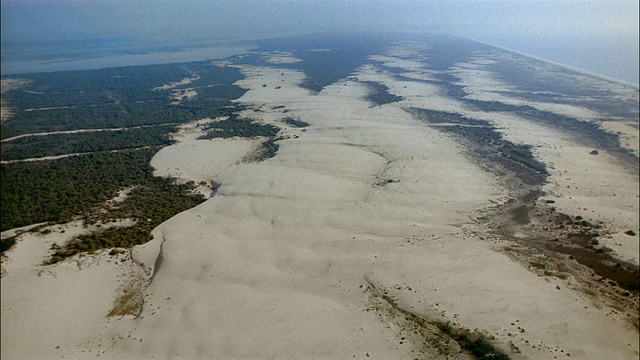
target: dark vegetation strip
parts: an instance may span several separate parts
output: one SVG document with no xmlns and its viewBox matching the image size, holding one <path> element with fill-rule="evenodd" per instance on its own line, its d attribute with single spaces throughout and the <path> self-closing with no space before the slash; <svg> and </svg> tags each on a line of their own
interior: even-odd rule
<svg viewBox="0 0 640 360">
<path fill-rule="evenodd" d="M 440 331 L 439 337 L 445 336 L 456 342 L 460 348 L 474 359 L 481 360 L 497 359 L 500 360 L 508 360 L 511 358 L 497 347 L 491 344 L 490 340 L 483 334 L 460 327 L 452 325 L 449 321 L 445 322 L 432 319 L 428 319 L 402 307 L 392 297 L 388 295 L 388 291 L 380 288 L 367 278 L 368 288 L 372 295 L 384 300 L 392 309 L 396 311 L 409 323 L 415 325 L 414 333 L 421 336 L 426 340 L 432 338 L 430 327 L 433 326 Z M 433 348 L 443 352 L 441 355 L 446 355 L 450 350 L 441 347 L 436 344 L 430 344 Z M 514 346 L 514 351 L 519 352 L 518 348 Z"/>
<path fill-rule="evenodd" d="M 377 82 L 369 81 L 363 81 L 370 89 L 370 93 L 367 97 L 368 100 L 378 106 L 390 103 L 402 101 L 404 99 L 400 96 L 394 95 L 389 92 L 389 88 L 385 85 L 381 83 Z"/>
<path fill-rule="evenodd" d="M 279 149 L 279 144 L 277 143 L 275 138 L 269 138 L 262 143 L 259 151 L 253 160 L 259 162 L 274 157 Z"/>
<path fill-rule="evenodd" d="M 247 119 L 243 119 L 232 113 L 228 119 L 209 123 L 204 128 L 207 132 L 206 134 L 201 136 L 200 139 L 224 138 L 237 137 L 273 137 L 277 135 L 280 129 L 278 127 L 268 124 L 261 124 Z"/>
<path fill-rule="evenodd" d="M 484 101 L 469 99 L 464 99 L 465 103 L 478 110 L 489 112 L 500 111 L 514 113 L 527 119 L 546 125 L 550 127 L 559 129 L 572 136 L 578 141 L 586 146 L 601 149 L 605 149 L 616 154 L 629 165 L 638 168 L 638 157 L 629 150 L 625 148 L 621 145 L 619 135 L 606 131 L 596 122 L 585 122 L 572 117 L 548 111 L 540 110 L 531 106 L 525 105 L 511 105 L 496 101 Z"/>
<path fill-rule="evenodd" d="M 289 117 L 288 117 L 284 119 L 284 121 L 285 123 L 291 126 L 299 128 L 302 128 L 310 126 L 311 125 L 307 122 L 303 121 L 302 120 Z"/>
<path fill-rule="evenodd" d="M 11 237 L 0 240 L 0 254 L 4 252 L 9 249 L 15 244 L 17 235 Z"/>
<path fill-rule="evenodd" d="M 635 292 L 640 291 L 640 274 L 637 265 L 612 257 L 612 249 L 600 246 L 598 239 L 601 235 L 602 224 L 593 224 L 579 216 L 572 216 L 552 211 L 552 217 L 549 221 L 549 227 L 554 227 L 559 236 L 551 241 L 541 242 L 536 242 L 537 245 L 554 252 L 570 255 L 574 260 L 591 269 L 593 273 L 601 277 L 600 281 L 606 281 L 612 286 Z M 630 296 L 629 292 L 624 296 Z"/>
<path fill-rule="evenodd" d="M 2 160 L 15 160 L 78 153 L 101 152 L 106 151 L 136 148 L 147 146 L 170 145 L 172 141 L 169 134 L 175 131 L 175 125 L 165 125 L 156 127 L 111 131 L 99 131 L 86 133 L 64 134 L 55 134 L 20 138 L 1 145 L 2 155 Z"/>
<path fill-rule="evenodd" d="M 469 151 L 469 155 L 492 168 L 497 166 L 510 172 L 525 184 L 538 186 L 544 184 L 548 175 L 545 164 L 537 160 L 532 153 L 532 146 L 516 144 L 504 139 L 498 131 L 486 121 L 467 118 L 459 114 L 415 108 L 411 108 L 411 111 L 416 118 L 431 124 L 453 124 L 449 126 L 439 126 L 438 130 L 458 137 L 473 144 L 473 149 Z"/>
<path fill-rule="evenodd" d="M 253 161 L 262 161 L 274 157 L 279 149 L 279 144 L 275 143 L 278 139 L 275 136 L 279 133 L 280 129 L 274 125 L 257 123 L 251 120 L 240 118 L 234 114 L 227 119 L 210 123 L 204 128 L 208 132 L 198 139 L 242 137 L 248 138 L 259 137 L 265 137 L 267 138 L 261 145 L 256 154 L 251 158 L 246 160 Z"/>
<path fill-rule="evenodd" d="M 72 152 L 94 151 L 89 154 L 48 161 L 0 165 L 0 229 L 5 230 L 39 222 L 63 223 L 83 216 L 87 224 L 125 218 L 137 219 L 136 225 L 125 228 L 114 228 L 75 238 L 62 248 L 56 248 L 51 263 L 77 253 L 108 247 L 128 247 L 148 241 L 152 229 L 166 219 L 203 201 L 203 196 L 191 192 L 191 186 L 177 184 L 171 180 L 154 177 L 149 160 L 163 146 L 171 142 L 168 136 L 174 125 L 125 130 L 70 134 L 61 134 L 22 138 L 3 145 L 3 157 L 22 158 Z M 19 75 L 33 82 L 26 87 L 6 93 L 17 114 L 2 125 L 2 137 L 7 138 L 18 134 L 81 129 L 129 127 L 145 125 L 177 124 L 208 117 L 228 116 L 241 108 L 229 102 L 246 91 L 231 84 L 242 78 L 238 69 L 216 67 L 207 62 L 131 67 L 83 71 Z M 190 76 L 195 72 L 201 77 L 189 86 L 199 86 L 197 98 L 188 100 L 188 106 L 171 106 L 171 90 L 151 90 L 156 87 Z M 116 195 L 118 191 L 130 187 L 135 187 L 121 207 L 103 212 L 104 202 Z M 6 251 L 16 238 L 0 242 L 0 250 Z M 126 148 L 152 145 L 141 150 L 106 151 Z M 23 111 L 28 108 L 58 107 L 47 111 Z M 234 131 L 231 125 L 227 132 Z"/>
</svg>

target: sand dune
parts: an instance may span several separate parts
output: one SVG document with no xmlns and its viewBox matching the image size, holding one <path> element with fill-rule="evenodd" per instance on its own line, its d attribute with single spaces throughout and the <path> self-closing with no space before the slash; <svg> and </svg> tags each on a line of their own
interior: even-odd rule
<svg viewBox="0 0 640 360">
<path fill-rule="evenodd" d="M 151 280 L 144 290 L 144 304 L 139 318 L 104 318 L 117 293 L 116 270 L 98 256 L 87 270 L 55 270 L 59 281 L 33 287 L 42 295 L 22 294 L 13 283 L 27 280 L 40 281 L 33 273 L 42 269 L 31 263 L 24 272 L 10 267 L 2 283 L 3 313 L 29 295 L 33 300 L 20 306 L 31 310 L 30 319 L 47 319 L 45 326 L 22 327 L 8 346 L 3 335 L 3 358 L 94 358 L 129 359 L 154 358 L 340 359 L 358 357 L 381 359 L 432 358 L 468 358 L 451 343 L 438 347 L 416 334 L 428 331 L 435 338 L 439 331 L 419 324 L 406 314 L 481 332 L 513 358 L 548 359 L 569 357 L 581 359 L 638 358 L 638 333 L 623 314 L 595 305 L 593 298 L 576 290 L 574 278 L 543 277 L 500 251 L 505 244 L 486 240 L 476 219 L 481 212 L 507 202 L 513 197 L 498 177 L 487 172 L 465 154 L 463 146 L 439 130 L 413 118 L 404 108 L 455 109 L 480 118 L 454 99 L 446 98 L 436 86 L 381 75 L 372 67 L 361 67 L 355 77 L 335 83 L 314 95 L 299 86 L 305 75 L 294 70 L 241 66 L 245 79 L 237 83 L 249 91 L 237 101 L 249 107 L 243 114 L 259 121 L 285 127 L 277 156 L 260 162 L 245 162 L 258 140 L 234 139 L 197 140 L 198 128 L 193 124 L 182 129 L 177 144 L 162 149 L 152 160 L 157 175 L 221 184 L 215 195 L 204 203 L 165 222 L 154 231 L 154 241 L 133 249 L 131 255 Z M 595 158 L 582 147 L 524 119 L 499 115 L 491 119 L 513 143 L 536 140 L 535 154 L 554 165 L 547 188 L 562 209 L 575 211 L 587 206 L 593 217 L 610 220 L 616 230 L 636 225 L 632 213 L 637 214 L 637 181 L 605 153 Z M 50 298 L 86 306 L 87 300 L 71 300 L 68 285 L 85 283 L 78 291 L 82 296 L 102 298 L 87 308 L 53 317 L 43 304 Z M 393 93 L 404 96 L 404 101 L 376 107 L 366 99 L 369 88 L 359 80 L 382 81 Z M 287 127 L 281 121 L 287 115 L 311 123 L 305 130 Z M 416 65 L 388 55 L 382 59 L 414 72 Z M 625 193 L 625 201 L 606 203 L 610 187 Z M 12 257 L 33 242 L 25 237 L 8 256 Z M 56 336 L 53 325 L 62 324 L 74 330 Z M 630 257 L 633 244 L 620 246 L 619 256 Z M 23 345 L 44 337 L 48 339 L 31 348 Z M 3 331 L 19 326 L 3 322 Z M 73 264 L 73 259 L 58 266 Z"/>
</svg>

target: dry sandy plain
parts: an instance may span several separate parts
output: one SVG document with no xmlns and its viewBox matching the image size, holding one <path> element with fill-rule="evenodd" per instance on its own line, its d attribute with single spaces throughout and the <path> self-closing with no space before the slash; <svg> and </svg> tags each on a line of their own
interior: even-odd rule
<svg viewBox="0 0 640 360">
<path fill-rule="evenodd" d="M 638 237 L 623 234 L 628 230 L 638 231 L 638 173 L 604 150 L 597 156 L 588 154 L 592 150 L 551 128 L 508 113 L 485 113 L 471 110 L 427 83 L 412 80 L 431 76 L 418 61 L 406 60 L 412 48 L 404 45 L 375 60 L 407 70 L 402 82 L 373 65 L 362 66 L 357 73 L 314 94 L 299 86 L 305 75 L 295 70 L 241 66 L 245 78 L 237 84 L 249 90 L 237 101 L 248 106 L 243 116 L 284 128 L 277 156 L 260 162 L 248 161 L 261 141 L 242 139 L 197 140 L 198 124 L 186 124 L 176 136 L 177 144 L 162 149 L 151 162 L 159 175 L 222 185 L 208 201 L 165 222 L 154 231 L 154 240 L 115 257 L 102 254 L 73 258 L 52 266 L 40 266 L 52 242 L 61 243 L 86 229 L 76 223 L 51 227 L 52 234 L 25 234 L 3 260 L 2 297 L 2 359 L 326 359 L 473 359 L 442 331 L 445 324 L 480 335 L 514 359 L 638 359 L 637 293 L 627 297 L 618 288 L 599 282 L 566 254 L 552 256 L 523 244 L 536 238 L 537 220 L 504 232 L 494 231 L 509 221 L 501 209 L 514 201 L 516 191 L 509 180 L 487 170 L 461 144 L 437 127 L 417 120 L 406 109 L 417 108 L 452 111 L 492 122 L 509 142 L 533 144 L 536 157 L 548 165 L 550 175 L 535 210 L 545 214 L 552 199 L 558 211 L 607 224 L 602 240 L 617 256 L 638 265 Z M 482 69 L 489 57 L 459 66 L 459 76 L 473 97 L 506 100 L 509 88 Z M 363 81 L 378 81 L 405 100 L 376 107 L 367 98 L 370 89 Z M 585 108 L 527 102 L 533 106 L 590 120 L 598 116 Z M 139 316 L 106 316 L 126 294 L 141 306 Z M 303 129 L 284 124 L 284 117 L 300 118 L 312 125 Z M 620 125 L 624 138 L 638 140 L 638 127 Z M 273 63 L 293 63 L 290 54 L 277 53 Z"/>
</svg>

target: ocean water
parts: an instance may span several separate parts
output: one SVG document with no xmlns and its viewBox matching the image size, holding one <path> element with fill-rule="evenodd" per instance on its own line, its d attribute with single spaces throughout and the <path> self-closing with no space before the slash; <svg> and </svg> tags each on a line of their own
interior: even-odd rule
<svg viewBox="0 0 640 360">
<path fill-rule="evenodd" d="M 485 39 L 489 43 L 527 55 L 576 68 L 591 73 L 622 81 L 631 84 L 638 85 L 640 81 L 640 47 L 637 36 L 632 34 L 606 33 L 585 34 L 579 35 L 557 34 L 541 38 L 533 35 L 516 38 L 505 36 Z"/>
</svg>

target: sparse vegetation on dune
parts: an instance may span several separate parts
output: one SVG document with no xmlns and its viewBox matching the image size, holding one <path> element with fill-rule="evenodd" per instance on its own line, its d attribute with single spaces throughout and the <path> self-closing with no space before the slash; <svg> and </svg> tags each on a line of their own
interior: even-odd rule
<svg viewBox="0 0 640 360">
<path fill-rule="evenodd" d="M 209 123 L 204 129 L 207 133 L 199 138 L 201 139 L 224 138 L 237 137 L 273 137 L 277 135 L 279 131 L 278 127 L 268 124 L 261 124 L 247 119 L 243 119 L 234 114 L 229 117 L 228 119 Z"/>
<path fill-rule="evenodd" d="M 371 93 L 367 97 L 370 101 L 376 105 L 382 105 L 400 101 L 404 99 L 400 96 L 394 95 L 389 92 L 389 88 L 385 85 L 381 83 L 377 82 L 370 81 L 366 81 L 365 84 L 371 89 Z"/>
<path fill-rule="evenodd" d="M 391 322 L 398 326 L 400 334 L 407 334 L 401 338 L 401 344 L 405 341 L 412 342 L 417 350 L 424 355 L 428 354 L 433 355 L 435 350 L 438 356 L 446 358 L 450 355 L 462 353 L 474 359 L 488 359 L 510 360 L 509 356 L 497 346 L 494 337 L 490 337 L 476 330 L 472 331 L 448 321 L 435 316 L 431 317 L 420 315 L 404 307 L 395 299 L 392 289 L 386 288 L 382 284 L 376 283 L 367 278 L 367 291 L 370 297 L 370 304 L 366 311 L 376 311 L 382 320 Z M 521 351 L 513 344 L 510 349 L 516 354 Z"/>
<path fill-rule="evenodd" d="M 451 134 L 472 145 L 468 150 L 469 156 L 480 159 L 490 169 L 502 168 L 508 170 L 525 184 L 532 185 L 542 185 L 548 175 L 545 164 L 536 159 L 532 152 L 532 147 L 528 145 L 515 144 L 505 139 L 497 129 L 486 120 L 471 119 L 458 114 L 439 111 L 420 109 L 411 109 L 416 118 L 435 125 L 447 125 L 437 127 L 440 131 Z"/>
<path fill-rule="evenodd" d="M 205 200 L 204 196 L 191 192 L 193 186 L 176 184 L 170 179 L 153 178 L 144 185 L 139 186 L 131 192 L 123 204 L 116 209 L 111 209 L 104 213 L 86 214 L 85 223 L 106 223 L 119 219 L 132 219 L 137 222 L 129 227 L 115 227 L 76 237 L 63 246 L 53 248 L 54 252 L 46 263 L 51 264 L 82 252 L 93 252 L 100 249 L 111 248 L 126 248 L 145 243 L 151 239 L 151 231 L 161 223 L 178 213 L 198 205 Z"/>
<path fill-rule="evenodd" d="M 55 252 L 49 262 L 55 262 L 77 253 L 112 247 L 128 247 L 148 241 L 153 228 L 177 213 L 199 204 L 204 198 L 193 193 L 188 185 L 179 185 L 168 179 L 155 178 L 149 164 L 152 157 L 161 147 L 173 143 L 168 134 L 175 130 L 175 125 L 199 119 L 231 115 L 240 108 L 229 102 L 247 91 L 231 84 L 242 77 L 238 69 L 213 66 L 208 62 L 117 68 L 72 72 L 29 74 L 22 76 L 30 81 L 25 87 L 5 93 L 16 114 L 2 126 L 2 137 L 6 138 L 20 134 L 66 130 L 139 127 L 132 129 L 24 137 L 2 143 L 2 160 L 80 153 L 89 154 L 46 161 L 5 164 L 0 166 L 1 230 L 42 222 L 64 223 L 81 216 L 90 223 L 129 218 L 137 219 L 136 225 L 125 228 L 112 228 L 76 238 Z M 153 90 L 164 84 L 175 82 L 196 72 L 200 78 L 187 85 L 198 88 L 198 96 L 185 104 L 171 105 L 171 90 Z M 136 187 L 122 206 L 99 216 L 92 212 L 120 190 L 132 186 Z M 277 128 L 264 125 L 252 125 L 241 121 L 227 128 L 227 133 L 259 132 L 256 136 L 276 136 Z M 5 251 L 13 245 L 13 238 L 1 242 L 1 250 Z M 117 149 L 125 149 L 118 152 L 109 152 Z"/>
<path fill-rule="evenodd" d="M 299 128 L 302 128 L 310 126 L 311 125 L 307 122 L 303 121 L 299 119 L 295 119 L 290 117 L 288 117 L 284 119 L 284 122 L 289 125 Z"/>
</svg>

